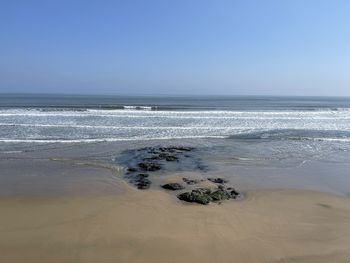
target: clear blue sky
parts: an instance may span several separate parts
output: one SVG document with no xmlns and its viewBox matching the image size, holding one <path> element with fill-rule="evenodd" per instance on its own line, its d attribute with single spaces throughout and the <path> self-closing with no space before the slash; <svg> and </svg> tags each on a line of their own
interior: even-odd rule
<svg viewBox="0 0 350 263">
<path fill-rule="evenodd" d="M 183 94 L 282 95 L 350 95 L 350 1 L 327 0 L 261 0 L 257 1 L 189 0 L 96 1 L 52 0 L 39 1 L 23 0 L 0 0 L 0 92 L 19 92 L 127 94 L 160 94 L 179 95 Z"/>
</svg>

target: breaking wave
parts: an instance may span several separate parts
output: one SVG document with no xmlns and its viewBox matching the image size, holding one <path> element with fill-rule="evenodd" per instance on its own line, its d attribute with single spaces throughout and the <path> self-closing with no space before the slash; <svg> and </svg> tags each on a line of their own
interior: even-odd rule
<svg viewBox="0 0 350 263">
<path fill-rule="evenodd" d="M 135 106 L 129 105 L 119 109 L 88 109 L 82 110 L 62 109 L 56 110 L 52 108 L 45 110 L 34 108 L 26 109 L 22 108 L 0 109 L 0 142 L 7 142 L 86 142 L 140 140 L 195 138 L 227 138 L 245 140 L 303 140 L 348 142 L 350 137 L 350 110 L 339 109 L 333 110 L 306 111 L 298 110 L 261 111 L 205 110 L 184 111 L 174 110 L 161 110 L 148 106 Z"/>
</svg>

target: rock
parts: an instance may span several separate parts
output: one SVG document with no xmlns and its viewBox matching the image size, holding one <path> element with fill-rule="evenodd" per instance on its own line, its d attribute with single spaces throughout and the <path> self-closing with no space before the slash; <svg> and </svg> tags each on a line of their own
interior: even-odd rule
<svg viewBox="0 0 350 263">
<path fill-rule="evenodd" d="M 176 150 L 175 151 L 174 147 L 161 147 L 160 146 L 159 151 L 163 152 L 174 153 Z"/>
<path fill-rule="evenodd" d="M 211 192 L 211 190 L 207 188 L 198 188 L 193 190 L 192 191 L 192 192 L 200 194 L 204 194 L 209 195 Z"/>
<path fill-rule="evenodd" d="M 161 160 L 161 157 L 158 155 L 154 155 L 150 157 L 147 157 L 143 158 L 143 161 L 154 160 Z"/>
<path fill-rule="evenodd" d="M 150 177 L 149 176 L 149 174 L 141 173 L 137 175 L 137 179 L 140 180 L 144 178 Z"/>
<path fill-rule="evenodd" d="M 157 154 L 150 157 L 143 158 L 144 161 L 151 160 L 160 160 L 173 161 L 177 161 L 178 159 L 178 157 L 174 155 L 167 153 L 159 153 L 161 154 Z"/>
<path fill-rule="evenodd" d="M 175 146 L 171 148 L 179 151 L 187 151 L 188 152 L 193 150 L 195 148 L 191 147 L 185 147 L 179 146 Z"/>
<path fill-rule="evenodd" d="M 147 152 L 153 154 L 159 154 L 159 151 L 157 149 L 153 148 L 149 148 L 148 150 L 147 148 Z"/>
<path fill-rule="evenodd" d="M 141 178 L 143 179 L 139 179 L 136 183 L 137 188 L 143 190 L 143 189 L 147 189 L 150 188 L 151 182 L 151 181 L 145 178 Z"/>
<path fill-rule="evenodd" d="M 207 178 L 208 180 L 214 183 L 221 184 L 227 183 L 228 181 L 228 180 L 221 178 Z"/>
<path fill-rule="evenodd" d="M 184 158 L 184 154 L 187 157 L 194 158 L 187 153 L 191 151 L 195 148 L 190 147 L 178 146 L 167 146 L 165 147 L 159 146 L 155 147 L 145 147 L 128 151 L 124 153 L 131 156 L 124 156 L 128 158 L 128 162 L 129 162 L 126 166 L 126 171 L 125 176 L 130 182 L 140 189 L 146 189 L 150 187 L 151 181 L 146 179 L 151 172 L 156 172 L 156 171 L 169 168 L 169 170 L 174 170 L 178 168 L 179 170 L 183 169 L 182 166 L 178 166 L 177 164 L 168 164 L 168 162 L 179 162 Z M 199 182 L 196 180 L 192 180 L 188 179 L 185 184 L 194 184 Z M 173 187 L 170 186 L 170 188 L 181 188 L 177 186 Z M 180 183 L 182 189 L 184 188 Z M 123 159 L 124 155 L 121 159 Z"/>
<path fill-rule="evenodd" d="M 241 194 L 237 191 L 234 189 L 230 191 L 231 196 L 234 200 L 235 199 L 241 196 Z"/>
<path fill-rule="evenodd" d="M 167 183 L 169 184 L 165 184 L 161 186 L 163 188 L 169 190 L 181 190 L 185 188 L 180 184 L 178 183 Z"/>
<path fill-rule="evenodd" d="M 186 192 L 178 195 L 178 199 L 188 202 L 192 202 L 206 205 L 210 202 L 216 202 L 221 203 L 221 201 L 231 199 L 236 199 L 236 198 L 241 195 L 236 191 L 234 190 L 230 191 L 220 188 L 217 190 L 213 192 L 210 189 L 206 188 L 197 188 L 199 189 L 195 189 L 190 192 Z"/>
<path fill-rule="evenodd" d="M 194 179 L 190 179 L 183 177 L 185 178 L 182 178 L 185 183 L 189 185 L 197 184 L 199 181 Z"/>
<path fill-rule="evenodd" d="M 145 173 L 139 173 L 139 174 L 131 176 L 130 179 L 130 183 L 134 184 L 138 189 L 148 189 L 150 187 L 151 183 L 152 182 L 148 179 L 147 178 L 149 175 Z"/>
<path fill-rule="evenodd" d="M 221 189 L 217 190 L 211 193 L 210 196 L 214 202 L 215 201 L 227 200 L 231 198 L 231 194 L 229 192 L 225 190 L 224 190 Z"/>
<path fill-rule="evenodd" d="M 142 162 L 138 164 L 139 167 L 146 171 L 156 171 L 161 169 L 161 165 L 157 163 L 151 162 Z"/>
<path fill-rule="evenodd" d="M 209 203 L 211 200 L 210 196 L 206 194 L 202 194 L 195 192 L 191 191 L 193 192 L 187 192 L 180 194 L 177 196 L 180 200 L 188 202 L 192 202 L 201 204 L 205 205 L 209 204 Z"/>
<path fill-rule="evenodd" d="M 178 157 L 172 154 L 166 153 L 160 153 L 159 156 L 159 158 L 163 160 L 164 159 L 167 161 L 173 161 L 178 160 Z"/>
<path fill-rule="evenodd" d="M 225 186 L 221 184 L 217 186 L 219 187 L 218 188 L 221 190 L 225 190 Z"/>
<path fill-rule="evenodd" d="M 178 157 L 177 157 L 173 155 L 169 155 L 165 157 L 165 160 L 168 161 L 178 161 Z"/>
<path fill-rule="evenodd" d="M 195 148 L 191 147 L 177 146 L 171 146 L 169 147 L 159 147 L 159 151 L 164 152 L 168 152 L 173 153 L 177 151 L 180 152 L 188 152 L 193 150 Z"/>
</svg>

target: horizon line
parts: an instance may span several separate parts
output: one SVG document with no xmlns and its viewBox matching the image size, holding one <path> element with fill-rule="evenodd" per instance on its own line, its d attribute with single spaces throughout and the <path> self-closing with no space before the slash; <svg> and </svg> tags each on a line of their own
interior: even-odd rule
<svg viewBox="0 0 350 263">
<path fill-rule="evenodd" d="M 266 95 L 260 94 L 203 94 L 200 95 L 196 94 L 128 94 L 106 93 L 59 93 L 37 92 L 0 92 L 0 95 L 11 95 L 15 96 L 20 95 L 28 96 L 26 95 L 57 96 L 83 96 L 87 97 L 98 96 L 104 96 L 127 97 L 184 97 L 223 97 L 227 96 L 232 97 L 301 97 L 308 98 L 306 97 L 333 98 L 350 98 L 350 95 L 290 95 L 292 94 L 286 95 L 270 94 Z"/>
</svg>

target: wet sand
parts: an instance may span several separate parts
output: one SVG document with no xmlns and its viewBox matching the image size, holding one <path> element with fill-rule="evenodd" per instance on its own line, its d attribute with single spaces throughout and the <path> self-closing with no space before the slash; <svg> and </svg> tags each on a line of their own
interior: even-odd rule
<svg viewBox="0 0 350 263">
<path fill-rule="evenodd" d="M 215 161 L 211 152 L 206 164 L 211 164 L 210 159 L 219 169 L 213 169 L 206 172 L 186 171 L 160 175 L 149 175 L 153 183 L 150 190 L 141 191 L 128 184 L 123 178 L 125 170 L 116 164 L 114 159 L 120 151 L 130 148 L 130 143 L 67 146 L 53 145 L 26 148 L 19 152 L 0 154 L 0 262 L 22 263 L 53 262 L 65 263 L 86 262 L 143 262 L 209 262 L 296 263 L 350 262 L 350 198 L 347 181 L 341 180 L 345 190 L 319 192 L 308 189 L 290 190 L 294 185 L 287 178 L 295 178 L 299 183 L 309 179 L 311 184 L 299 184 L 317 186 L 318 181 L 329 187 L 328 181 L 317 179 L 319 169 L 302 168 L 309 172 L 304 174 L 300 168 L 282 168 L 277 170 L 268 166 L 249 166 L 239 167 L 227 158 Z M 206 206 L 184 203 L 178 200 L 174 194 L 158 187 L 165 182 L 180 182 L 183 177 L 202 179 L 227 176 L 229 184 L 244 192 L 244 200 L 229 200 L 219 204 L 212 203 Z M 333 180 L 339 173 L 339 165 L 330 162 L 324 172 L 332 175 L 328 180 Z M 211 183 L 206 181 L 197 186 L 212 187 Z M 282 173 L 292 174 L 285 179 Z M 285 189 L 276 189 L 283 184 Z M 252 188 L 249 180 L 254 181 Z M 144 145 L 134 145 L 138 148 Z"/>
<path fill-rule="evenodd" d="M 1 262 L 61 262 L 202 262 L 277 262 L 339 262 L 350 262 L 350 201 L 348 197 L 302 190 L 264 190 L 248 192 L 242 201 L 227 201 L 221 204 L 211 204 L 207 206 L 182 203 L 173 195 L 161 190 L 139 191 L 125 184 L 123 193 L 115 194 L 95 194 L 71 196 L 46 196 L 0 197 L 0 248 Z"/>
</svg>

